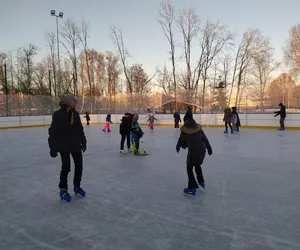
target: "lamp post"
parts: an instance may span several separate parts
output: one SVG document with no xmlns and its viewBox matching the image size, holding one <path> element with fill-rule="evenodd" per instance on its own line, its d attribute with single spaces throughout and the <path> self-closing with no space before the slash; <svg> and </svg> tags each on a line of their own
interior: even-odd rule
<svg viewBox="0 0 300 250">
<path fill-rule="evenodd" d="M 58 64 L 58 92 L 60 96 L 62 90 L 61 87 L 61 75 L 60 64 L 59 47 L 59 33 L 58 18 L 63 18 L 63 12 L 59 12 L 58 16 L 57 14 L 56 16 L 56 12 L 55 10 L 51 10 L 51 16 L 57 17 L 56 18 L 57 34 L 57 48 Z"/>
</svg>

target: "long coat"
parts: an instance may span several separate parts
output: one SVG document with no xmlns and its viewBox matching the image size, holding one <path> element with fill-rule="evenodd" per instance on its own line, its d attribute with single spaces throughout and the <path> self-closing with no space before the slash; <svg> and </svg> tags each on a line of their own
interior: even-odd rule
<svg viewBox="0 0 300 250">
<path fill-rule="evenodd" d="M 64 106 L 59 110 L 54 113 L 52 119 L 51 127 L 49 129 L 49 136 L 48 141 L 50 149 L 56 152 L 81 152 L 82 145 L 86 145 L 86 139 L 80 117 L 78 112 L 74 110 L 68 110 L 66 106 Z"/>
<path fill-rule="evenodd" d="M 209 153 L 212 153 L 212 149 L 210 144 L 203 130 L 202 129 L 200 124 L 198 124 L 193 120 L 188 120 L 181 129 L 181 133 L 176 147 L 177 151 L 182 147 L 185 148 L 186 146 L 188 147 L 187 162 L 186 160 L 187 165 L 191 165 L 195 166 L 200 165 L 202 164 L 205 157 L 206 152 L 206 148 L 207 149 Z"/>
<path fill-rule="evenodd" d="M 130 114 L 127 116 L 122 117 L 121 123 L 120 126 L 119 131 L 121 135 L 123 134 L 127 135 L 131 133 L 132 127 L 132 122 L 133 116 L 134 115 Z"/>
</svg>

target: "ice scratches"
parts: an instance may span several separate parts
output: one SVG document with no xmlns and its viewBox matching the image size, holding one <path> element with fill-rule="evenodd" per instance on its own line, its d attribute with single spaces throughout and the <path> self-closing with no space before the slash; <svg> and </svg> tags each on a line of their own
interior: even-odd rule
<svg viewBox="0 0 300 250">
<path fill-rule="evenodd" d="M 228 206 L 227 205 L 225 201 L 226 189 L 226 181 L 224 178 L 223 183 L 222 198 L 222 202 L 224 206 Z"/>
</svg>

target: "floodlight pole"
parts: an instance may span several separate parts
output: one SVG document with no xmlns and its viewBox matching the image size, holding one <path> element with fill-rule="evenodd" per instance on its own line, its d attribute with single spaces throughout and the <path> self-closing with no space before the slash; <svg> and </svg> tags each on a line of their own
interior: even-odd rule
<svg viewBox="0 0 300 250">
<path fill-rule="evenodd" d="M 58 64 L 58 94 L 61 95 L 62 93 L 61 76 L 60 58 L 59 45 L 59 31 L 58 18 L 63 18 L 63 14 L 61 11 L 58 16 L 57 14 L 56 16 L 55 11 L 51 11 L 51 15 L 56 17 L 56 21 L 57 37 L 57 48 Z"/>
</svg>

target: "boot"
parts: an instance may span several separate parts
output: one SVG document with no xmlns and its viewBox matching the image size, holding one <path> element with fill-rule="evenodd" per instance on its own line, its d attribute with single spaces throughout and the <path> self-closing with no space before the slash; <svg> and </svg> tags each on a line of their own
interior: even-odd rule
<svg viewBox="0 0 300 250">
<path fill-rule="evenodd" d="M 77 186 L 74 186 L 74 190 L 73 188 L 75 194 L 78 195 L 78 194 L 82 196 L 83 197 L 87 196 L 86 195 L 86 192 L 81 188 Z"/>
<path fill-rule="evenodd" d="M 183 192 L 186 194 L 190 195 L 194 195 L 195 197 L 196 193 L 196 189 L 195 188 L 191 189 L 189 188 L 185 188 Z"/>
<path fill-rule="evenodd" d="M 60 189 L 60 194 L 61 200 L 64 200 L 68 202 L 71 202 L 72 198 L 67 191 L 67 189 Z"/>
</svg>

